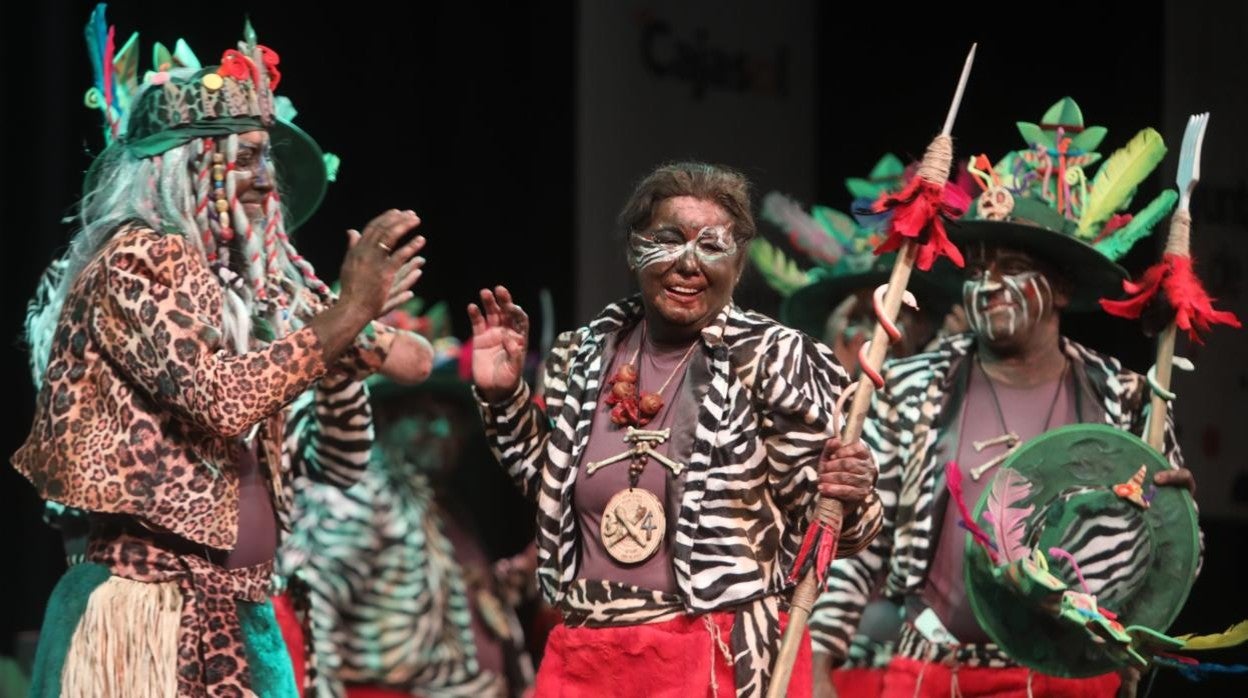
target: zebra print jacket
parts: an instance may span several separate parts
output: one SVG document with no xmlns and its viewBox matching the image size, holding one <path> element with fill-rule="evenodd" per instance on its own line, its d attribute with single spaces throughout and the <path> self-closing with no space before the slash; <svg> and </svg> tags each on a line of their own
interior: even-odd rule
<svg viewBox="0 0 1248 698">
<path fill-rule="evenodd" d="M 937 535 L 933 519 L 945 510 L 945 486 L 936 445 L 945 427 L 956 417 L 959 381 L 964 381 L 975 346 L 971 333 L 947 337 L 932 351 L 888 363 L 883 371 L 887 387 L 877 392 L 862 436 L 875 455 L 880 472 L 877 488 L 885 509 L 883 531 L 859 557 L 835 561 L 825 589 L 812 610 L 810 627 L 815 650 L 830 653 L 835 664 L 846 660 L 847 648 L 873 589 L 884 583 L 884 596 L 895 599 L 920 592 L 926 581 L 932 542 Z M 1084 421 L 1099 419 L 1112 427 L 1141 434 L 1149 397 L 1144 377 L 1122 367 L 1118 360 L 1098 353 L 1063 337 L 1060 348 L 1070 360 L 1081 396 L 1093 397 Z M 1165 455 L 1176 469 L 1183 466 L 1174 433 L 1172 419 L 1167 421 Z"/>
<path fill-rule="evenodd" d="M 690 361 L 689 378 L 698 400 L 696 430 L 689 445 L 674 536 L 673 563 L 680 603 L 688 614 L 713 611 L 786 592 L 792 585 L 787 578 L 814 510 L 818 458 L 827 439 L 835 434 L 836 401 L 849 380 L 829 349 L 802 334 L 761 315 L 729 304 L 701 334 L 702 351 Z M 639 296 L 608 306 L 590 325 L 560 335 L 547 360 L 543 377 L 545 412 L 536 405 L 524 381 L 506 402 L 479 405 L 492 450 L 524 493 L 538 502 L 538 582 L 550 603 L 561 605 L 577 577 L 581 549 L 573 497 L 578 461 L 586 446 L 606 367 L 620 331 L 638 323 L 643 315 Z M 838 555 L 849 556 L 863 548 L 879 530 L 881 509 L 875 494 L 845 518 Z"/>
<path fill-rule="evenodd" d="M 296 482 L 296 514 L 294 528 L 282 549 L 279 565 L 306 587 L 311 642 L 318 674 L 314 694 L 322 698 L 345 697 L 347 684 L 364 684 L 434 698 L 505 696 L 503 679 L 479 668 L 467 584 L 441 523 L 429 481 L 412 466 L 385 463 L 378 458 L 354 487 L 342 489 L 302 479 Z M 507 620 L 515 620 L 507 608 Z"/>
</svg>

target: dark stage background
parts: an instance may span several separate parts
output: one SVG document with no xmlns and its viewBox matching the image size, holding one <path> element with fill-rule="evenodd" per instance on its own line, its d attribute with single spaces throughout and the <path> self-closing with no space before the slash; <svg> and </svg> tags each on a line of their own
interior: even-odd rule
<svg viewBox="0 0 1248 698">
<path fill-rule="evenodd" d="M 145 71 L 152 42 L 185 38 L 207 64 L 239 38 L 243 15 L 249 12 L 261 41 L 282 54 L 282 92 L 301 110 L 296 122 L 343 161 L 319 214 L 295 240 L 325 278 L 334 278 L 348 227 L 359 227 L 386 207 L 413 208 L 423 217 L 429 261 L 418 295 L 451 303 L 460 338 L 468 334 L 462 308 L 481 286 L 505 281 L 534 316 L 540 289 L 552 292 L 557 330 L 587 321 L 606 297 L 627 291 L 618 241 L 602 226 L 577 221 L 612 218 L 632 181 L 660 159 L 707 156 L 741 167 L 761 183 L 843 210 L 849 205 L 843 178 L 863 175 L 885 150 L 917 158 L 943 118 L 966 48 L 979 40 L 980 53 L 955 131 L 960 157 L 984 151 L 994 158 L 1021 145 L 1014 121 L 1038 121 L 1046 108 L 1067 93 L 1079 101 L 1088 123 L 1109 126 L 1106 155 L 1144 126 L 1157 126 L 1172 150 L 1136 202 L 1171 184 L 1186 113 L 1213 110 L 1205 157 L 1210 176 L 1194 201 L 1197 252 L 1206 252 L 1215 292 L 1244 318 L 1245 140 L 1236 134 L 1248 116 L 1248 82 L 1241 51 L 1248 38 L 1248 12 L 1241 4 L 1152 0 L 1008 7 L 1001 3 L 867 14 L 809 0 L 756 10 L 744 2 L 626 3 L 628 20 L 613 3 L 381 3 L 285 4 L 223 0 L 209 4 L 114 2 L 108 9 L 120 42 L 137 28 Z M 0 347 L 7 409 L 0 449 L 6 460 L 26 437 L 34 396 L 19 335 L 25 304 L 43 267 L 65 244 L 82 173 L 102 143 L 99 115 L 81 103 L 92 76 L 81 36 L 91 2 L 0 4 L 0 165 L 0 232 L 3 236 Z M 1186 455 L 1198 478 L 1208 558 L 1176 631 L 1214 632 L 1248 615 L 1239 584 L 1237 546 L 1248 533 L 1248 480 L 1242 436 L 1185 414 L 1243 415 L 1246 404 L 1243 354 L 1221 329 L 1198 358 L 1221 379 L 1178 378 Z M 39 505 L 29 485 L 8 466 L 0 468 L 0 653 L 25 653 L 63 563 L 57 536 L 39 521 Z M 460 478 L 490 549 L 498 556 L 519 551 L 532 533 L 531 520 L 494 463 L 473 463 Z M 1067 332 L 1144 370 L 1153 350 L 1134 325 L 1102 316 L 1069 319 Z M 748 77 L 734 80 L 719 60 L 739 47 L 748 62 L 760 40 L 766 45 L 767 90 L 751 90 Z M 1194 686 L 1163 672 L 1152 695 L 1242 695 L 1244 684 L 1222 679 Z M 737 301 L 771 314 L 779 302 L 756 277 L 746 277 Z M 770 138 L 802 156 L 792 171 L 750 155 L 749 144 L 765 151 Z M 655 69 L 655 23 L 688 40 L 661 47 L 676 70 Z M 648 153 L 663 147 L 642 167 L 599 156 L 605 145 Z M 725 148 L 699 146 L 705 133 L 750 124 Z M 1144 242 L 1124 262 L 1133 273 L 1149 265 L 1157 250 Z M 619 76 L 635 73 L 665 96 L 656 102 Z M 758 13 L 789 20 L 755 30 Z M 610 109 L 594 109 L 603 90 L 617 100 Z M 1221 231 L 1201 248 L 1202 223 Z M 744 120 L 749 99 L 770 100 Z M 606 198 L 595 196 L 592 183 L 611 182 Z M 1243 651 L 1215 659 L 1248 662 Z"/>
</svg>

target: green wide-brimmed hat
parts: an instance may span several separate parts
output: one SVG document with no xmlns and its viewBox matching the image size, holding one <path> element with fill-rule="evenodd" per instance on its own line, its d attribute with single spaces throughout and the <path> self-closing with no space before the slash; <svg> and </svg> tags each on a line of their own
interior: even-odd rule
<svg viewBox="0 0 1248 698">
<path fill-rule="evenodd" d="M 1132 434 L 1100 424 L 1076 424 L 1048 431 L 1023 445 L 1002 464 L 974 509 L 974 521 L 987 535 L 999 558 L 994 564 L 984 546 L 967 537 L 965 580 L 969 601 L 982 628 L 1012 659 L 1039 672 L 1063 677 L 1086 677 L 1113 671 L 1131 663 L 1123 639 L 1164 632 L 1179 614 L 1194 583 L 1200 552 L 1197 516 L 1190 493 L 1182 487 L 1154 487 L 1153 475 L 1171 467 L 1165 458 Z M 1079 606 L 1086 593 L 1094 599 L 1093 612 Z M 1027 558 L 1047 560 L 1047 573 Z"/>
<path fill-rule="evenodd" d="M 762 237 L 755 238 L 750 247 L 751 260 L 770 286 L 783 296 L 780 312 L 780 321 L 815 337 L 822 337 L 829 314 L 847 297 L 863 289 L 878 286 L 888 280 L 896 254 L 877 255 L 874 251 L 881 240 L 873 220 L 855 217 L 826 206 L 814 205 L 809 211 L 787 196 L 773 192 L 765 196 L 762 205 L 762 217 L 786 233 L 791 246 L 814 262 L 814 267 L 802 271 L 793 259 Z M 878 161 L 867 178 L 847 178 L 846 186 L 857 204 L 868 203 L 880 195 L 900 188 L 905 169 L 900 159 L 890 153 Z M 910 289 L 919 299 L 921 309 L 940 290 L 917 275 L 911 279 Z"/>
<path fill-rule="evenodd" d="M 316 141 L 292 122 L 296 113 L 289 100 L 273 94 L 281 78 L 278 54 L 257 42 L 254 30 L 247 21 L 239 47 L 223 52 L 221 64 L 204 67 L 183 39 L 177 42 L 172 52 L 159 42 L 153 46 L 152 69 L 139 78 L 138 35 L 135 31 L 119 50 L 114 47 L 103 4 L 97 5 L 84 31 L 95 74 L 94 84 L 85 95 L 86 105 L 103 111 L 106 148 L 92 163 L 84 180 L 84 190 L 91 191 L 97 182 L 100 168 L 122 150 L 137 158 L 152 158 L 197 139 L 269 130 L 272 152 L 281 185 L 280 195 L 288 213 L 286 228 L 292 231 L 311 217 L 322 201 L 330 181 L 336 176 L 337 158 L 323 153 Z"/>
<path fill-rule="evenodd" d="M 1051 107 L 1039 125 L 1020 121 L 1018 126 L 1028 148 L 1010 153 L 994 166 L 984 155 L 972 159 L 969 168 L 982 192 L 963 218 L 948 225 L 949 237 L 963 252 L 977 244 L 1003 245 L 1020 249 L 1047 262 L 1073 282 L 1069 311 L 1097 310 L 1099 298 L 1119 298 L 1127 273 L 1117 263 L 1137 241 L 1149 235 L 1155 225 L 1169 214 L 1178 197 L 1174 190 L 1165 190 L 1136 214 L 1124 213 L 1141 183 L 1152 173 L 1167 151 L 1160 133 L 1147 127 L 1106 160 L 1092 150 L 1104 139 L 1106 128 L 1098 126 L 1084 127 L 1082 113 L 1073 99 L 1066 97 Z M 936 265 L 934 279 L 947 289 L 961 288 L 962 272 L 946 262 Z M 1094 176 L 1088 170 L 1099 163 Z"/>
</svg>

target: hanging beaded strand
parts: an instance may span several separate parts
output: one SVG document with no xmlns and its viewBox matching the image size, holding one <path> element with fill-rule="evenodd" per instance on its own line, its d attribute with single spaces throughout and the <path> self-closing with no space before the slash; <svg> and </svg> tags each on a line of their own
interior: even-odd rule
<svg viewBox="0 0 1248 698">
<path fill-rule="evenodd" d="M 229 207 L 225 184 L 226 166 L 224 155 L 215 147 L 212 156 L 212 171 L 214 208 L 220 232 L 219 236 L 221 243 L 219 247 L 219 254 L 222 266 L 229 267 L 230 244 L 234 238 L 234 233 L 230 222 Z"/>
<path fill-rule="evenodd" d="M 215 212 L 215 207 L 211 211 L 207 210 L 214 205 L 213 182 L 213 164 L 211 154 L 213 150 L 213 139 L 196 139 L 197 171 L 195 175 L 195 222 L 200 231 L 201 240 L 209 266 L 215 269 L 218 265 L 217 243 L 208 218 Z"/>
</svg>

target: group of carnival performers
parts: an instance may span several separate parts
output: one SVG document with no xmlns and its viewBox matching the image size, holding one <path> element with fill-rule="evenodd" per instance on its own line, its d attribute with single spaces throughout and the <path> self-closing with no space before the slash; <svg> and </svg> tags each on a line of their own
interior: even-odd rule
<svg viewBox="0 0 1248 698">
<path fill-rule="evenodd" d="M 29 688 L 35 696 L 762 696 L 1128 696 L 1149 667 L 1197 665 L 1181 652 L 1244 640 L 1243 625 L 1213 639 L 1164 635 L 1195 580 L 1203 547 L 1167 405 L 1169 365 L 1144 377 L 1060 334 L 1064 314 L 1100 310 L 1150 320 L 1165 338 L 1239 321 L 1214 307 L 1194 274 L 1187 249 L 1191 180 L 1128 213 L 1135 191 L 1167 153 L 1160 134 L 1146 128 L 1107 156 L 1098 151 L 1108 130 L 1087 124 L 1073 99 L 1061 98 L 1038 123 L 1019 122 L 1020 147 L 999 160 L 950 154 L 949 123 L 918 164 L 885 155 L 867 177 L 848 180 L 852 213 L 801 204 L 776 191 L 760 198 L 760 214 L 813 268 L 758 234 L 749 181 L 731 168 L 692 161 L 662 164 L 640 179 L 617 219 L 638 293 L 606 307 L 589 324 L 556 337 L 532 373 L 529 319 L 504 285 L 484 290 L 468 308 L 471 341 L 452 339 L 446 304 L 424 307 L 411 290 L 425 266 L 416 213 L 392 208 L 351 232 L 335 290 L 321 280 L 290 239 L 315 211 L 336 166 L 298 126 L 279 88 L 281 59 L 247 27 L 242 41 L 205 66 L 184 42 L 154 46 L 151 70 L 141 71 L 137 35 L 120 46 L 99 5 L 86 28 L 96 79 L 87 100 L 103 111 L 106 143 L 87 174 L 74 237 L 41 278 L 25 327 L 38 398 L 31 433 L 11 462 L 47 502 L 46 519 L 63 532 L 70 565 L 50 597 Z M 472 453 L 480 438 L 536 512 L 536 541 L 516 556 L 496 562 L 450 477 Z M 748 261 L 785 298 L 778 322 L 732 302 Z M 1167 218 L 1172 232 L 1163 261 L 1132 282 L 1117 260 Z M 558 617 L 536 648 L 516 610 L 528 604 Z M 819 581 L 813 604 L 795 600 L 793 588 L 808 575 Z M 791 617 L 796 651 L 783 650 Z"/>
</svg>

